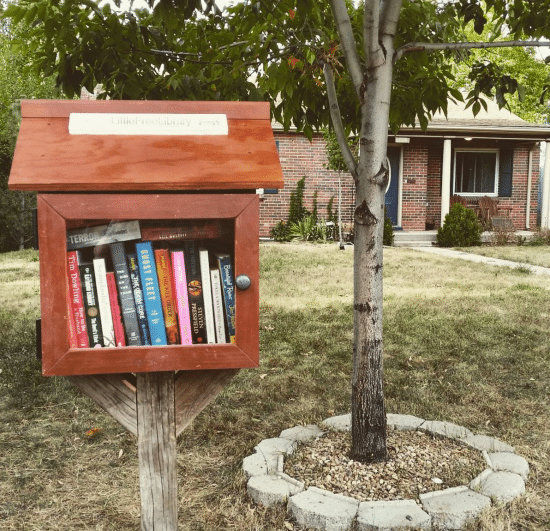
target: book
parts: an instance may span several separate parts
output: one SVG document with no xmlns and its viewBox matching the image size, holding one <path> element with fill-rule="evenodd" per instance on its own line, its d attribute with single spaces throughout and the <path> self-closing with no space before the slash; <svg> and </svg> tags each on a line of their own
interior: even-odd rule
<svg viewBox="0 0 550 531">
<path fill-rule="evenodd" d="M 233 269 L 230 254 L 215 254 L 219 266 L 225 312 L 227 329 L 230 343 L 236 343 L 235 317 L 236 308 L 235 289 L 233 275 Z"/>
<path fill-rule="evenodd" d="M 204 315 L 204 305 L 202 285 L 197 245 L 194 240 L 186 240 L 184 243 L 184 255 L 190 313 L 191 327 L 193 342 L 195 344 L 203 344 L 207 342 L 206 331 L 206 327 Z"/>
<path fill-rule="evenodd" d="M 93 263 L 84 262 L 79 265 L 81 280 L 82 290 L 88 334 L 89 343 L 91 348 L 96 348 L 104 346 L 99 306 L 96 288 Z"/>
<path fill-rule="evenodd" d="M 176 250 L 171 253 L 176 302 L 181 343 L 183 345 L 191 345 L 192 341 L 189 304 L 185 268 L 184 255 L 183 251 Z"/>
<path fill-rule="evenodd" d="M 103 345 L 106 347 L 116 347 L 113 322 L 111 312 L 111 307 L 107 283 L 105 259 L 101 258 L 93 259 L 93 264 L 96 287 L 100 317 L 103 336 Z"/>
<path fill-rule="evenodd" d="M 80 276 L 79 265 L 79 257 L 77 251 L 69 251 L 67 254 L 67 269 L 69 285 L 69 291 L 71 306 L 71 313 L 75 327 L 76 339 L 78 348 L 89 348 L 86 317 L 84 306 Z"/>
<path fill-rule="evenodd" d="M 130 282 L 133 290 L 134 298 L 142 345 L 152 345 L 150 335 L 143 293 L 139 271 L 139 267 L 136 253 L 128 253 L 127 257 L 128 261 L 128 266 L 130 277 Z"/>
<path fill-rule="evenodd" d="M 78 344 L 76 331 L 76 327 L 74 317 L 72 314 L 72 307 L 70 295 L 69 291 L 67 291 L 66 296 L 66 300 L 67 314 L 68 318 L 67 320 L 68 328 L 69 344 L 69 348 L 73 349 L 74 348 L 78 348 Z"/>
<path fill-rule="evenodd" d="M 156 227 L 149 227 L 145 226 L 141 228 L 141 236 L 143 240 L 155 241 L 164 240 L 190 240 L 223 238 L 231 233 L 231 228 L 226 222 L 225 224 L 219 221 L 195 221 L 180 222 L 172 226 Z"/>
<path fill-rule="evenodd" d="M 122 315 L 127 341 L 128 346 L 141 346 L 142 344 L 133 290 L 131 283 L 126 255 L 126 251 L 124 243 L 119 242 L 110 244 L 110 249 L 111 253 Z"/>
<path fill-rule="evenodd" d="M 204 310 L 205 321 L 206 327 L 207 343 L 211 344 L 216 343 L 216 335 L 214 325 L 211 282 L 210 272 L 209 253 L 207 249 L 203 248 L 199 248 L 199 261 L 201 273 L 201 277 L 203 290 Z"/>
<path fill-rule="evenodd" d="M 213 310 L 215 329 L 217 343 L 228 343 L 225 328 L 224 305 L 219 268 L 211 268 L 210 270 L 213 306 Z"/>
<path fill-rule="evenodd" d="M 171 264 L 170 253 L 168 249 L 155 249 L 154 251 L 162 305 L 168 345 L 169 344 L 180 344 L 180 339 L 177 315 L 177 310 L 175 294 L 173 285 L 172 268 Z"/>
<path fill-rule="evenodd" d="M 119 304 L 118 295 L 115 276 L 114 272 L 107 272 L 106 277 L 107 277 L 107 281 L 111 311 L 115 336 L 115 342 L 117 347 L 126 346 L 126 343 L 124 327 L 122 321 L 121 309 Z"/>
<path fill-rule="evenodd" d="M 152 345 L 167 345 L 167 339 L 165 327 L 157 273 L 152 245 L 150 241 L 136 243 L 135 245 L 138 261 L 140 278 L 141 280 L 150 335 Z"/>
<path fill-rule="evenodd" d="M 67 250 L 72 250 L 124 241 L 140 239 L 141 235 L 139 221 L 128 221 L 126 222 L 113 222 L 107 225 L 86 228 L 67 231 Z"/>
</svg>

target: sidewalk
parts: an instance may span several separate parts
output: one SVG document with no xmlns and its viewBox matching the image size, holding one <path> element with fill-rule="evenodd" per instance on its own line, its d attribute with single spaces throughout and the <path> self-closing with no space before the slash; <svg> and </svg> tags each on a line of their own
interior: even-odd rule
<svg viewBox="0 0 550 531">
<path fill-rule="evenodd" d="M 533 274 L 550 276 L 550 268 L 500 259 L 488 257 L 447 248 L 435 247 L 414 247 L 413 249 L 421 252 L 425 252 L 433 254 L 466 260 L 479 263 L 484 263 L 490 265 L 510 268 L 514 269 L 519 268 L 528 270 Z"/>
</svg>

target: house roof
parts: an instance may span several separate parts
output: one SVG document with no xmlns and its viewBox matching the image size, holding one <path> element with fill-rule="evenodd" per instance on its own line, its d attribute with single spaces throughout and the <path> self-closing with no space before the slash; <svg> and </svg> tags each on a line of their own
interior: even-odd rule
<svg viewBox="0 0 550 531">
<path fill-rule="evenodd" d="M 488 110 L 482 107 L 479 113 L 474 117 L 471 107 L 465 109 L 465 103 L 448 101 L 447 117 L 441 112 L 436 113 L 430 122 L 426 131 L 421 130 L 418 124 L 415 128 L 409 127 L 403 127 L 399 133 L 403 134 L 425 136 L 441 136 L 470 134 L 475 137 L 483 136 L 494 137 L 505 137 L 524 138 L 534 140 L 545 140 L 550 137 L 550 126 L 543 124 L 534 124 L 526 121 L 504 108 L 500 109 L 495 102 L 484 98 Z"/>
</svg>

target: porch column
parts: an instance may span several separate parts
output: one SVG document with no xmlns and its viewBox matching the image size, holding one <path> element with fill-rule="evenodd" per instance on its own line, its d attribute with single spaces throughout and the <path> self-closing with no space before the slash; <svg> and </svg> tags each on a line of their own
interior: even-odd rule
<svg viewBox="0 0 550 531">
<path fill-rule="evenodd" d="M 541 211 L 541 228 L 546 229 L 550 228 L 549 218 L 550 214 L 549 210 L 550 210 L 549 200 L 550 198 L 550 147 L 549 142 L 545 142 L 545 160 L 543 182 L 542 198 Z"/>
<path fill-rule="evenodd" d="M 449 208 L 451 187 L 451 174 L 452 160 L 451 139 L 444 139 L 442 163 L 442 176 L 441 199 L 441 226 L 443 225 L 445 217 L 449 212 Z"/>
</svg>

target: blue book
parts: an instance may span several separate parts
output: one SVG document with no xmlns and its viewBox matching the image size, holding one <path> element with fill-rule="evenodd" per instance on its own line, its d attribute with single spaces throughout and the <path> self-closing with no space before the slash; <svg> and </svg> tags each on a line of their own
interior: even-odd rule
<svg viewBox="0 0 550 531">
<path fill-rule="evenodd" d="M 133 289 L 137 315 L 140 331 L 142 343 L 144 345 L 151 345 L 148 323 L 144 300 L 143 292 L 139 275 L 139 268 L 137 260 L 137 256 L 134 252 L 127 255 L 131 284 Z"/>
<path fill-rule="evenodd" d="M 140 276 L 149 328 L 150 337 L 152 345 L 167 345 L 167 340 L 160 291 L 155 262 L 154 254 L 151 242 L 140 242 L 135 244 L 137 256 Z"/>
<path fill-rule="evenodd" d="M 230 254 L 215 254 L 219 266 L 225 311 L 227 330 L 231 344 L 236 342 L 235 319 L 236 304 L 232 262 Z"/>
</svg>

